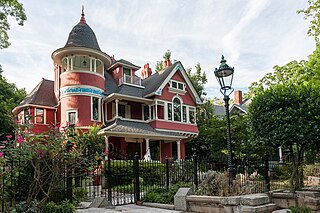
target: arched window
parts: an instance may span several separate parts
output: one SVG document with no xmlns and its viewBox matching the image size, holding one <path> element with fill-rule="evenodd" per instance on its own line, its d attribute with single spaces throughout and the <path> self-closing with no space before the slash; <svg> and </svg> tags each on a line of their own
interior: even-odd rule
<svg viewBox="0 0 320 213">
<path fill-rule="evenodd" d="M 174 121 L 181 121 L 181 102 L 179 98 L 174 98 L 173 103 L 174 119 Z"/>
</svg>

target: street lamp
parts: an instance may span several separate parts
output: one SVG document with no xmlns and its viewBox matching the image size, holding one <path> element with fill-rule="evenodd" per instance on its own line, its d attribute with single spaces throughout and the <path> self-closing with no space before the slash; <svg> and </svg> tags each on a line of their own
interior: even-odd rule
<svg viewBox="0 0 320 213">
<path fill-rule="evenodd" d="M 228 154 L 228 162 L 229 182 L 229 191 L 233 179 L 235 170 L 233 166 L 233 160 L 232 149 L 230 131 L 230 126 L 229 105 L 229 99 L 230 101 L 229 95 L 233 92 L 232 83 L 234 71 L 234 67 L 230 67 L 227 65 L 223 55 L 222 56 L 219 68 L 215 69 L 214 73 L 220 85 L 220 91 L 224 96 L 226 115 L 227 138 Z"/>
</svg>

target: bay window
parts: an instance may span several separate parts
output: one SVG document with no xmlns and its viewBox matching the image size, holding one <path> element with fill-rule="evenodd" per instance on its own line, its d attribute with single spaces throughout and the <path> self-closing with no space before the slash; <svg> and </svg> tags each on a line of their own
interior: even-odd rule
<svg viewBox="0 0 320 213">
<path fill-rule="evenodd" d="M 35 123 L 38 124 L 44 124 L 44 109 L 40 108 L 36 108 L 35 113 Z"/>
</svg>

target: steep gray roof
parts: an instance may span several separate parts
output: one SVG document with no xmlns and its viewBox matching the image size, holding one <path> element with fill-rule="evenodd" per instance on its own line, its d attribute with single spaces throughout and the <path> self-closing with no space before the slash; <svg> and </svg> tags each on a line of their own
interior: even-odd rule
<svg viewBox="0 0 320 213">
<path fill-rule="evenodd" d="M 218 105 L 215 104 L 213 108 L 214 108 L 214 114 L 218 116 L 224 116 L 225 114 L 225 107 L 224 106 Z"/>
<path fill-rule="evenodd" d="M 89 25 L 82 21 L 80 21 L 71 31 L 69 34 L 69 36 L 65 46 L 63 47 L 84 47 L 93 49 L 101 51 L 99 46 L 95 35 L 93 31 L 90 27 Z"/>
<path fill-rule="evenodd" d="M 169 75 L 174 68 L 179 62 L 179 61 L 174 63 L 163 71 L 159 73 L 160 72 L 158 72 L 143 80 L 141 84 L 144 86 L 145 86 L 145 88 L 143 92 L 143 96 L 145 96 L 156 91 L 161 85 Z"/>
<path fill-rule="evenodd" d="M 43 80 L 32 90 L 30 94 L 28 94 L 26 98 L 18 105 L 18 107 L 21 106 L 29 104 L 45 106 L 53 107 L 58 104 L 57 103 L 54 94 L 54 82 L 50 80 L 45 79 L 41 79 Z"/>
<path fill-rule="evenodd" d="M 118 88 L 118 87 L 115 81 L 110 73 L 106 72 L 105 73 L 105 82 L 106 90 L 105 95 L 107 95 L 107 96 L 111 94 L 116 92 Z"/>
<path fill-rule="evenodd" d="M 116 64 L 120 64 L 118 63 L 123 64 L 128 65 L 128 66 L 137 68 L 137 69 L 141 68 L 141 67 L 134 64 L 126 60 L 122 59 L 118 60 L 114 61 L 114 62 L 111 66 L 111 67 Z"/>
</svg>

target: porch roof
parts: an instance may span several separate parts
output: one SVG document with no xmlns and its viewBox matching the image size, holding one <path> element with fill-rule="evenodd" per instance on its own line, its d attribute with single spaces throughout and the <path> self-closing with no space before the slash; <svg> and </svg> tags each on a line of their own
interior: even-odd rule
<svg viewBox="0 0 320 213">
<path fill-rule="evenodd" d="M 146 139 L 147 138 L 150 140 L 159 140 L 176 141 L 182 139 L 187 139 L 188 137 L 177 132 L 155 130 L 155 129 L 151 127 L 149 123 L 141 121 L 126 120 L 126 119 L 117 118 L 112 121 L 108 122 L 104 128 L 100 130 L 98 134 L 109 136 L 125 137 L 138 138 L 142 138 Z"/>
</svg>

